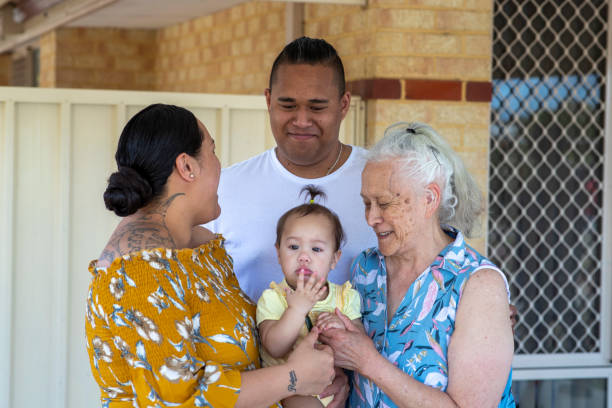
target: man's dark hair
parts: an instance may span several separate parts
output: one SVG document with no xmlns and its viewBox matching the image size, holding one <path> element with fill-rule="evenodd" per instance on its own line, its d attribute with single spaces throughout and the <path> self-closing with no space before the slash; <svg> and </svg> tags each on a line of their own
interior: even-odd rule
<svg viewBox="0 0 612 408">
<path fill-rule="evenodd" d="M 340 96 L 345 93 L 345 81 L 344 70 L 342 62 L 334 47 L 323 39 L 316 39 L 303 36 L 287 44 L 275 60 L 272 66 L 269 83 L 270 90 L 276 78 L 277 70 L 281 65 L 286 64 L 294 65 L 297 64 L 323 65 L 332 68 L 334 72 Z"/>
</svg>

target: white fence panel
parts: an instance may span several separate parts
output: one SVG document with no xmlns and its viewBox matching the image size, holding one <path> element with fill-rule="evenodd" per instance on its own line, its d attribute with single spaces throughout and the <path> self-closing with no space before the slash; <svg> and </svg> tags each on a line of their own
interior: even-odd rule
<svg viewBox="0 0 612 408">
<path fill-rule="evenodd" d="M 127 120 L 146 105 L 159 102 L 187 107 L 205 124 L 217 142 L 217 152 L 224 167 L 275 146 L 269 126 L 265 98 L 261 96 L 18 88 L 0 87 L 0 328 L 0 407 L 29 407 L 74 408 L 99 406 L 99 391 L 91 376 L 84 338 L 84 305 L 90 277 L 87 268 L 89 261 L 97 257 L 119 219 L 104 208 L 102 197 L 108 176 L 115 170 L 114 155 L 119 134 Z M 350 111 L 341 128 L 341 141 L 363 146 L 365 133 L 363 101 L 353 97 Z"/>
</svg>

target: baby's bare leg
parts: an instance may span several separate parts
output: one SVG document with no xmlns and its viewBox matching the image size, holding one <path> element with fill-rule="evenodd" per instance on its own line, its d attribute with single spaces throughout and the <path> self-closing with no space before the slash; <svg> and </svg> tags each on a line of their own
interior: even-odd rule
<svg viewBox="0 0 612 408">
<path fill-rule="evenodd" d="M 325 406 L 315 397 L 313 396 L 301 396 L 297 395 L 283 400 L 282 401 L 283 408 L 321 408 Z"/>
</svg>

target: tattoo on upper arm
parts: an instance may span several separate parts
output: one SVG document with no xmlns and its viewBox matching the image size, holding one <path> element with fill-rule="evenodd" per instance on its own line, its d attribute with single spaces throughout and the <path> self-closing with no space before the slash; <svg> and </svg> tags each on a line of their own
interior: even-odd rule
<svg viewBox="0 0 612 408">
<path fill-rule="evenodd" d="M 294 370 L 291 370 L 290 373 L 290 383 L 288 386 L 288 391 L 295 392 L 296 392 L 297 378 L 297 377 Z"/>
<path fill-rule="evenodd" d="M 98 264 L 111 264 L 113 260 L 119 256 L 119 254 L 114 250 L 108 246 L 104 249 L 98 260 Z"/>
</svg>

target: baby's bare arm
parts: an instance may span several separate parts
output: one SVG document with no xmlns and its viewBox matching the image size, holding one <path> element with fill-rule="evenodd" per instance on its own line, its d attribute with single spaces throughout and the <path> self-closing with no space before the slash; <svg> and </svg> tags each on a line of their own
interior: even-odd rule
<svg viewBox="0 0 612 408">
<path fill-rule="evenodd" d="M 262 342 L 266 350 L 272 357 L 277 358 L 282 357 L 289 352 L 299 335 L 300 330 L 304 323 L 307 314 L 320 297 L 321 293 L 324 289 L 324 281 L 318 279 L 313 274 L 305 283 L 303 274 L 299 274 L 296 290 L 290 289 L 286 290 L 286 298 L 288 306 L 279 320 L 266 320 L 259 324 L 258 328 Z"/>
<path fill-rule="evenodd" d="M 280 358 L 286 355 L 292 348 L 298 337 L 301 328 L 304 323 L 305 315 L 289 307 L 283 314 L 279 320 L 265 320 L 258 325 L 258 328 L 262 344 L 267 352 L 274 358 Z"/>
</svg>

